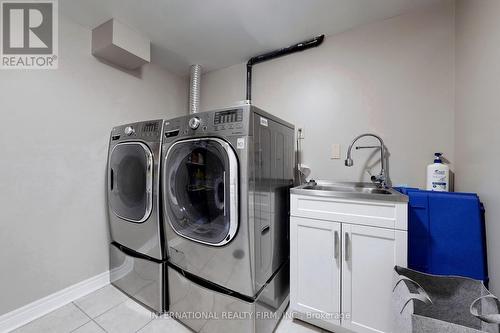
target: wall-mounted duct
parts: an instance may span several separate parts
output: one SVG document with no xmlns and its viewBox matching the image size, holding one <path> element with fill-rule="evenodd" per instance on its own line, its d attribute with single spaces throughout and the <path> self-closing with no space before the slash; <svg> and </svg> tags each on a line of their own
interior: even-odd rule
<svg viewBox="0 0 500 333">
<path fill-rule="evenodd" d="M 105 60 L 111 63 L 130 70 L 136 69 L 145 64 L 150 62 L 151 58 L 150 52 L 151 46 L 151 41 L 144 37 L 138 32 L 119 22 L 115 19 L 111 19 L 92 30 L 92 54 L 97 57 Z"/>
<path fill-rule="evenodd" d="M 246 95 L 246 99 L 250 104 L 251 100 L 252 78 L 252 69 L 253 65 L 273 59 L 293 53 L 301 51 L 321 45 L 324 39 L 324 35 L 321 35 L 310 40 L 304 41 L 290 46 L 253 57 L 247 62 L 247 80 Z"/>
<path fill-rule="evenodd" d="M 201 65 L 197 64 L 193 64 L 195 65 L 191 65 L 190 70 L 189 105 L 189 114 L 191 114 L 199 112 L 200 96 L 200 89 L 202 69 Z"/>
</svg>

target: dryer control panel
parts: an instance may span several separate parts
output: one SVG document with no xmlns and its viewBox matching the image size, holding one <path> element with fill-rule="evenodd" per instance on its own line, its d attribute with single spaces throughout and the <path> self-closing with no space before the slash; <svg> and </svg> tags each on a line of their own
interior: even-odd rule
<svg viewBox="0 0 500 333">
<path fill-rule="evenodd" d="M 230 123 L 242 122 L 243 118 L 243 111 L 240 109 L 236 109 L 234 110 L 229 110 L 216 112 L 214 118 L 214 125 L 216 125 Z"/>
<path fill-rule="evenodd" d="M 249 127 L 244 125 L 248 123 L 248 116 L 249 112 L 245 112 L 244 108 L 235 108 L 216 111 L 203 112 L 164 121 L 164 140 L 171 141 L 183 136 L 219 136 L 221 137 L 237 135 L 246 135 Z"/>
<path fill-rule="evenodd" d="M 227 110 L 216 112 L 214 116 L 214 130 L 219 131 L 228 129 L 230 130 L 235 129 L 239 129 L 243 128 L 243 110 L 239 109 L 234 109 L 232 110 Z"/>
</svg>

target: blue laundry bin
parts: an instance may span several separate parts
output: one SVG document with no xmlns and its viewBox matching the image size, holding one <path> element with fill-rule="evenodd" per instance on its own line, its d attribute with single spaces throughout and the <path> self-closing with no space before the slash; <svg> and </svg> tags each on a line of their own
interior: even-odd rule
<svg viewBox="0 0 500 333">
<path fill-rule="evenodd" d="M 469 193 L 436 192 L 420 190 L 413 188 L 398 188 L 398 190 L 409 197 L 408 215 L 408 265 L 411 269 L 426 273 L 437 275 L 452 275 L 461 276 L 483 281 L 486 286 L 489 282 L 487 264 L 485 225 L 485 213 L 484 208 L 477 194 Z"/>
</svg>

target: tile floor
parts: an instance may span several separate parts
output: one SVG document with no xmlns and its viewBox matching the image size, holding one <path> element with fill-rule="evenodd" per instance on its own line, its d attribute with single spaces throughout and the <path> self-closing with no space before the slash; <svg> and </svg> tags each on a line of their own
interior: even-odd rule
<svg viewBox="0 0 500 333">
<path fill-rule="evenodd" d="M 190 333 L 191 331 L 175 320 L 164 316 L 157 318 L 149 311 L 129 298 L 113 286 L 109 285 L 90 294 L 64 306 L 44 316 L 13 331 L 17 333 L 29 333 L 33 332 L 40 333 L 101 333 L 105 332 L 114 333 L 133 333 L 137 332 L 144 333 Z M 282 319 L 275 333 L 324 333 L 324 331 L 304 323 L 292 320 L 288 317 Z"/>
</svg>

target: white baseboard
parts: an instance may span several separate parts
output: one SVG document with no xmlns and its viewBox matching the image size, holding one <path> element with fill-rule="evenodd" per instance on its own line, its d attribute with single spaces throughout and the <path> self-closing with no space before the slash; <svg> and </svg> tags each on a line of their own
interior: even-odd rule
<svg viewBox="0 0 500 333">
<path fill-rule="evenodd" d="M 5 314 L 0 316 L 0 332 L 8 332 L 28 323 L 52 311 L 92 292 L 105 286 L 110 283 L 109 276 L 109 271 L 103 273 L 85 280 L 38 300 Z"/>
</svg>

